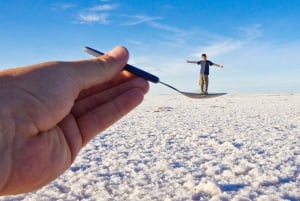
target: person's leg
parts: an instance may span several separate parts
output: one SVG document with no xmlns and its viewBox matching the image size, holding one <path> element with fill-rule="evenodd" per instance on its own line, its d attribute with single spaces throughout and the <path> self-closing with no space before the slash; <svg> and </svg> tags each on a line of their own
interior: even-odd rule
<svg viewBox="0 0 300 201">
<path fill-rule="evenodd" d="M 199 81 L 200 89 L 200 93 L 204 93 L 204 74 L 200 74 Z"/>
<path fill-rule="evenodd" d="M 204 84 L 205 86 L 204 93 L 207 93 L 208 91 L 208 84 L 209 82 L 208 75 L 204 75 Z"/>
</svg>

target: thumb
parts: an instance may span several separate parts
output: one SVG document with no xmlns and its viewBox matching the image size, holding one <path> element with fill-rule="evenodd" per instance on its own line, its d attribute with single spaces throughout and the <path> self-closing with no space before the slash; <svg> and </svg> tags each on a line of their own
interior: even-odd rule
<svg viewBox="0 0 300 201">
<path fill-rule="evenodd" d="M 95 85 L 103 83 L 112 79 L 117 73 L 121 71 L 126 64 L 129 58 L 129 54 L 126 48 L 118 46 L 113 49 L 104 55 L 94 59 L 71 62 L 68 66 L 72 69 L 68 72 L 71 72 L 72 77 L 78 85 L 79 89 L 77 90 L 79 91 L 83 90 Z"/>
</svg>

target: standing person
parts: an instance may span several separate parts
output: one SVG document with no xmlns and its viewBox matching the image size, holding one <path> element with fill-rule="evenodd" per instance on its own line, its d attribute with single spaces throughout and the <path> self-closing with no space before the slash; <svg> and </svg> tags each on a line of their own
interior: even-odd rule
<svg viewBox="0 0 300 201">
<path fill-rule="evenodd" d="M 192 63 L 196 64 L 201 65 L 200 74 L 199 83 L 202 95 L 203 94 L 207 94 L 208 88 L 208 84 L 209 66 L 215 66 L 221 68 L 225 67 L 222 65 L 216 64 L 207 59 L 207 55 L 204 53 L 203 53 L 200 61 L 191 61 L 187 60 L 187 63 Z"/>
</svg>

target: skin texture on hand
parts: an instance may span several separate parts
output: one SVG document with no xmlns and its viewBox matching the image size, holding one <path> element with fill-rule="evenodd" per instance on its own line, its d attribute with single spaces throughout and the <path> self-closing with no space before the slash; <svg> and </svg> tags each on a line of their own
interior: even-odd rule
<svg viewBox="0 0 300 201">
<path fill-rule="evenodd" d="M 0 195 L 5 195 L 29 192 L 45 185 L 61 175 L 71 165 L 81 148 L 97 134 L 107 128 L 142 102 L 144 95 L 148 90 L 149 86 L 147 81 L 136 77 L 127 72 L 122 70 L 126 63 L 129 55 L 126 49 L 122 47 L 117 47 L 103 56 L 95 59 L 71 62 L 49 62 L 21 68 L 12 69 L 0 72 L 0 163 Z"/>
</svg>

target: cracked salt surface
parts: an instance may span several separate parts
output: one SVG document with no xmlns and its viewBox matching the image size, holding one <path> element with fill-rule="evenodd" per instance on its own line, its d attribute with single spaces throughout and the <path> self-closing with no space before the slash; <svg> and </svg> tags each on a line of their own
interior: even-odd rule
<svg viewBox="0 0 300 201">
<path fill-rule="evenodd" d="M 147 96 L 143 104 L 123 119 L 98 136 L 81 151 L 74 164 L 59 178 L 47 186 L 35 192 L 16 196 L 1 197 L 0 200 L 138 200 L 233 200 L 237 201 L 256 200 L 284 200 L 295 201 L 300 199 L 300 94 L 278 95 L 261 95 L 230 95 L 208 100 L 194 100 L 178 95 Z"/>
</svg>

